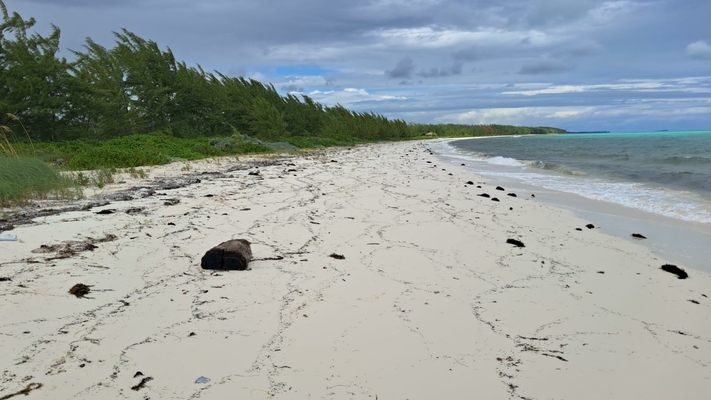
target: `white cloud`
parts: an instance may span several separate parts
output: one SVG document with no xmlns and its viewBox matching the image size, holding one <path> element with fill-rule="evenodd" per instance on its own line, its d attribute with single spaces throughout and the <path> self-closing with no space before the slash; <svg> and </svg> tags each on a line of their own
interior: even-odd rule
<svg viewBox="0 0 711 400">
<path fill-rule="evenodd" d="M 315 90 L 308 94 L 315 100 L 321 102 L 326 105 L 331 105 L 340 104 L 347 108 L 361 102 L 374 102 L 407 100 L 409 98 L 402 96 L 397 96 L 386 94 L 373 94 L 362 88 L 353 88 L 351 87 L 340 90 L 324 91 Z"/>
<path fill-rule="evenodd" d="M 690 44 L 686 48 L 686 52 L 689 57 L 700 59 L 711 59 L 711 46 L 704 41 L 700 40 Z"/>
<path fill-rule="evenodd" d="M 703 82 L 709 82 L 709 78 L 703 78 L 687 78 L 663 80 L 620 80 L 624 83 L 584 85 L 553 85 L 545 88 L 502 92 L 502 94 L 511 95 L 534 96 L 538 95 L 557 94 L 579 93 L 588 92 L 614 91 L 660 92 L 671 92 L 676 91 L 690 93 L 711 93 L 711 88 L 703 86 Z"/>
<path fill-rule="evenodd" d="M 435 26 L 426 26 L 428 27 L 408 28 L 380 29 L 372 31 L 366 35 L 374 38 L 380 42 L 390 46 L 417 48 L 448 48 L 463 44 L 476 44 L 480 46 L 508 46 L 517 45 L 524 41 L 530 45 L 537 47 L 546 46 L 558 41 L 558 39 L 550 37 L 543 32 L 537 30 L 519 31 L 512 31 L 488 27 L 480 28 L 475 31 L 439 28 Z"/>
<path fill-rule="evenodd" d="M 462 113 L 446 115 L 439 119 L 444 121 L 449 120 L 464 124 L 512 124 L 517 125 L 521 124 L 525 125 L 530 124 L 530 120 L 551 119 L 557 119 L 578 118 L 595 112 L 595 107 L 520 107 L 516 108 L 494 108 L 475 110 Z"/>
<path fill-rule="evenodd" d="M 526 125 L 531 126 L 543 123 L 558 124 L 568 124 L 573 120 L 598 119 L 602 120 L 617 117 L 631 117 L 670 118 L 690 116 L 700 116 L 711 113 L 711 106 L 707 105 L 703 101 L 691 103 L 688 107 L 682 107 L 679 103 L 667 104 L 663 102 L 654 102 L 624 105 L 584 106 L 567 106 L 559 107 L 555 106 L 504 108 L 492 108 L 475 110 L 459 113 L 449 114 L 436 119 L 442 122 L 451 121 L 464 124 L 503 124 Z"/>
</svg>

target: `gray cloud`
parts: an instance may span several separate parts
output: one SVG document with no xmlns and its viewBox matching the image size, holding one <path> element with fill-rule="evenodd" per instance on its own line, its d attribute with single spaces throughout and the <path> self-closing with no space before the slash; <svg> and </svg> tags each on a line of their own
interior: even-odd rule
<svg viewBox="0 0 711 400">
<path fill-rule="evenodd" d="M 457 60 L 469 61 L 473 61 L 477 60 L 481 58 L 481 54 L 479 50 L 475 47 L 468 47 L 470 48 L 460 49 L 453 53 L 453 57 Z"/>
<path fill-rule="evenodd" d="M 397 63 L 395 67 L 391 70 L 386 71 L 387 76 L 391 78 L 410 78 L 414 72 L 415 68 L 414 62 L 411 57 L 405 56 Z"/>
<path fill-rule="evenodd" d="M 541 0 L 532 2 L 531 7 L 525 11 L 522 20 L 527 24 L 534 27 L 540 27 L 548 25 L 566 23 L 580 19 L 588 12 L 595 7 L 596 2 L 589 0 Z"/>
<path fill-rule="evenodd" d="M 689 44 L 686 48 L 686 52 L 688 56 L 693 58 L 700 59 L 711 59 L 711 46 L 704 41 L 700 40 Z"/>
<path fill-rule="evenodd" d="M 551 59 L 544 59 L 546 58 L 529 63 L 524 64 L 519 71 L 519 74 L 525 75 L 529 75 L 552 74 L 566 72 L 573 70 L 575 67 L 571 64 L 563 61 Z"/>
<path fill-rule="evenodd" d="M 280 89 L 287 92 L 297 92 L 302 93 L 304 92 L 304 88 L 294 84 L 288 84 L 287 85 L 283 85 Z"/>
<path fill-rule="evenodd" d="M 443 77 L 454 75 L 460 75 L 462 72 L 462 66 L 463 66 L 461 62 L 455 62 L 454 64 L 448 67 L 444 67 L 440 68 L 434 67 L 428 70 L 423 69 L 416 74 L 416 75 L 424 78 Z"/>
</svg>

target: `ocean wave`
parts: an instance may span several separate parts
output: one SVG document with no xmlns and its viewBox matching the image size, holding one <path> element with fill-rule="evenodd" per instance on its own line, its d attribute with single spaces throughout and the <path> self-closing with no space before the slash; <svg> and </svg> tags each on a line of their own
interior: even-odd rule
<svg viewBox="0 0 711 400">
<path fill-rule="evenodd" d="M 573 170 L 563 165 L 557 163 L 542 161 L 525 161 L 524 164 L 531 167 L 551 171 L 555 171 L 566 175 L 581 176 L 586 175 L 582 172 Z"/>
<path fill-rule="evenodd" d="M 711 164 L 711 158 L 704 157 L 698 156 L 672 156 L 664 158 L 660 161 L 667 164 L 678 165 L 700 165 Z"/>
<path fill-rule="evenodd" d="M 656 214 L 687 221 L 711 224 L 711 210 L 705 205 L 705 201 L 690 193 L 649 187 L 639 183 L 615 182 L 601 181 L 596 179 L 546 175 L 539 173 L 515 173 L 497 172 L 491 173 L 483 172 L 482 175 L 487 176 L 492 175 L 516 179 L 528 184 L 579 195 L 587 198 L 616 204 Z"/>
<path fill-rule="evenodd" d="M 498 156 L 487 159 L 486 162 L 493 165 L 512 166 L 524 166 L 524 164 L 517 160 L 512 158 L 505 157 L 499 156 Z"/>
</svg>

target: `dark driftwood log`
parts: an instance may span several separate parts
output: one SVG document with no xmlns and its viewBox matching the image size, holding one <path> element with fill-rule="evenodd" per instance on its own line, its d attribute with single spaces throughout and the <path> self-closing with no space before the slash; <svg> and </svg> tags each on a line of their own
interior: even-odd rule
<svg viewBox="0 0 711 400">
<path fill-rule="evenodd" d="M 206 252 L 201 261 L 201 268 L 211 270 L 248 270 L 248 264 L 252 259 L 252 255 L 250 242 L 244 239 L 236 239 L 224 242 Z"/>
</svg>

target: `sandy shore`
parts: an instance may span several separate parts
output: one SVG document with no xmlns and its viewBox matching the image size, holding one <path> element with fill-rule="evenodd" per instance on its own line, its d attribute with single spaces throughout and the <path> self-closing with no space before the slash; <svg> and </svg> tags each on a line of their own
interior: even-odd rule
<svg viewBox="0 0 711 400">
<path fill-rule="evenodd" d="M 706 399 L 711 391 L 711 275 L 686 268 L 690 278 L 681 280 L 659 268 L 665 262 L 641 245 L 606 236 L 569 212 L 541 204 L 525 192 L 512 197 L 458 167 L 438 165 L 423 141 L 366 146 L 270 160 L 260 167 L 230 158 L 152 168 L 150 180 L 209 171 L 179 188 L 158 190 L 154 195 L 34 219 L 34 224 L 15 227 L 18 242 L 0 242 L 0 399 L 27 388 L 28 399 L 591 399 Z M 200 269 L 200 258 L 211 247 L 231 238 L 249 239 L 255 258 L 284 257 L 280 260 L 252 261 L 250 271 L 211 272 Z M 67 291 L 78 282 L 90 286 L 91 292 L 81 300 Z M 127 182 L 106 187 L 104 193 L 149 183 L 123 177 Z M 524 249 L 505 243 L 508 238 L 523 241 Z M 343 254 L 344 261 L 329 257 L 331 253 Z M 480 196 L 486 192 L 501 202 Z M 109 208 L 115 213 L 96 214 Z"/>
</svg>

